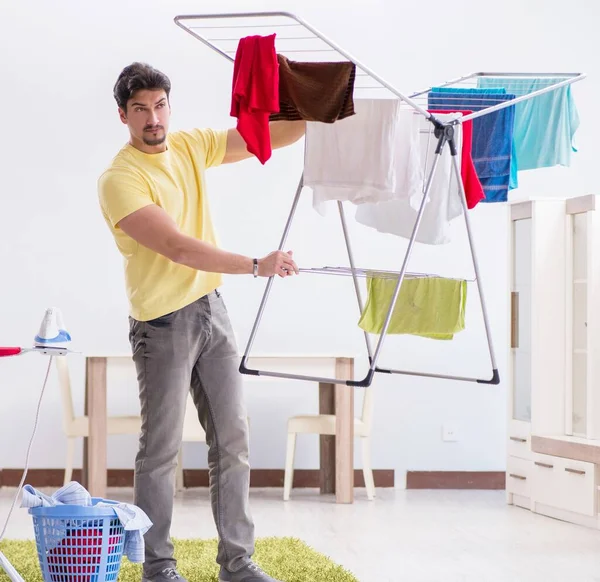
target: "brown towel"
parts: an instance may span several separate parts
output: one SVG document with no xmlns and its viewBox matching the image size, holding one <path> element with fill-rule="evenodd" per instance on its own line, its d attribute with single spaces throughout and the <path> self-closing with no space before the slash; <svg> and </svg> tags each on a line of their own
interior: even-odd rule
<svg viewBox="0 0 600 582">
<path fill-rule="evenodd" d="M 285 56 L 278 54 L 279 72 L 279 91 L 280 111 L 270 115 L 270 121 L 283 120 L 301 120 L 331 123 L 345 118 L 354 115 L 353 94 L 356 68 L 354 63 L 348 62 L 296 62 L 288 60 Z"/>
</svg>

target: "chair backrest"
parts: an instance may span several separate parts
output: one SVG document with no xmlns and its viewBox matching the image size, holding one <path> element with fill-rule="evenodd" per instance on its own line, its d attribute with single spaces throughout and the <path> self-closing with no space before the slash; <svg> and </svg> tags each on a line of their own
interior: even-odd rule
<svg viewBox="0 0 600 582">
<path fill-rule="evenodd" d="M 74 408 L 73 403 L 70 377 L 67 360 L 67 357 L 59 356 L 55 358 L 55 362 L 58 373 L 59 385 L 61 397 L 63 416 L 63 426 L 66 431 L 75 418 Z"/>
<path fill-rule="evenodd" d="M 364 391 L 361 420 L 367 428 L 370 433 L 372 425 L 373 411 L 373 388 L 372 384 L 365 388 Z"/>
</svg>

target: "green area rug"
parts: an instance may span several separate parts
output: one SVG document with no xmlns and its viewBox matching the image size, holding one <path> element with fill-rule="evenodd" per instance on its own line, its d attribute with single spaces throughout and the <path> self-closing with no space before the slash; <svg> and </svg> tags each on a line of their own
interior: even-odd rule
<svg viewBox="0 0 600 582">
<path fill-rule="evenodd" d="M 323 555 L 317 552 L 298 539 L 290 538 L 265 538 L 256 540 L 256 551 L 253 558 L 257 564 L 272 576 L 285 582 L 359 582 L 352 574 Z M 174 543 L 179 572 L 191 582 L 217 582 L 218 569 L 215 560 L 217 552 L 217 540 L 179 540 L 175 539 Z M 43 582 L 34 541 L 15 541 L 8 540 L 0 543 L 0 548 L 26 582 Z M 131 563 L 124 556 L 118 582 L 141 582 L 141 565 Z M 0 576 L 0 582 L 9 582 L 9 578 L 2 572 Z"/>
</svg>

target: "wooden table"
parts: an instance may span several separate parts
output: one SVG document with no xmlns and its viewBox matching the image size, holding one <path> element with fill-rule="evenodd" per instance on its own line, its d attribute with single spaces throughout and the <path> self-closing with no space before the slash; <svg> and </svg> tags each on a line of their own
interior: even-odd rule
<svg viewBox="0 0 600 582">
<path fill-rule="evenodd" d="M 319 383 L 319 413 L 324 414 L 336 414 L 336 436 L 320 436 L 320 491 L 324 494 L 336 493 L 336 503 L 354 503 L 354 388 L 342 384 Z M 84 439 L 83 483 L 94 497 L 106 497 L 107 481 L 107 367 L 109 360 L 129 360 L 133 363 L 131 354 L 87 354 L 86 359 L 85 403 L 86 413 L 89 417 L 89 438 Z M 331 361 L 334 366 L 336 378 L 354 379 L 354 358 L 337 355 L 326 356 L 314 355 L 251 354 L 247 366 L 256 369 L 272 370 L 265 364 L 275 360 L 286 365 L 292 365 L 316 359 Z M 244 378 L 257 378 L 254 376 L 244 376 Z M 282 433 L 281 438 L 287 437 Z"/>
</svg>

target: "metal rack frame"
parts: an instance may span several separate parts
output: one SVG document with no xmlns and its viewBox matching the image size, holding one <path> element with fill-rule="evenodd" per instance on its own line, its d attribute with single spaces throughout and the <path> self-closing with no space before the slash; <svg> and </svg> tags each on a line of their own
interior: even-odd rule
<svg viewBox="0 0 600 582">
<path fill-rule="evenodd" d="M 474 73 L 435 85 L 436 87 L 467 86 L 482 77 L 553 79 L 549 85 L 504 102 L 488 94 L 485 98 L 485 105 L 478 110 L 448 122 L 442 122 L 427 110 L 427 96 L 433 87 L 418 91 L 408 96 L 403 94 L 365 65 L 307 22 L 294 14 L 283 11 L 177 15 L 173 21 L 182 29 L 232 63 L 239 40 L 251 32 L 264 35 L 283 30 L 296 32 L 300 29 L 300 36 L 276 36 L 277 52 L 287 56 L 297 54 L 318 56 L 318 60 L 324 60 L 321 55 L 333 53 L 354 64 L 357 70 L 354 93 L 379 89 L 386 90 L 400 100 L 403 107 L 411 108 L 432 123 L 437 144 L 434 160 L 428 174 L 420 205 L 400 271 L 368 271 L 356 268 L 342 203 L 338 201 L 338 209 L 350 265 L 349 269 L 327 267 L 319 269 L 302 269 L 307 272 L 352 276 L 359 309 L 362 314 L 364 304 L 357 279 L 374 272 L 377 276 L 396 277 L 397 282 L 383 327 L 374 351 L 368 333 L 364 332 L 370 367 L 365 377 L 359 381 L 252 369 L 246 365 L 273 283 L 273 277 L 268 279 L 240 366 L 241 374 L 286 378 L 362 387 L 370 386 L 375 373 L 397 374 L 455 380 L 487 384 L 499 384 L 499 376 L 478 263 L 454 138 L 456 126 L 586 78 L 584 73 Z M 377 364 L 404 277 L 411 276 L 407 269 L 437 166 L 444 147 L 449 147 L 452 158 L 452 172 L 458 183 L 460 196 L 482 312 L 490 358 L 491 377 L 480 378 L 381 368 Z M 303 178 L 301 175 L 278 249 L 284 248 L 303 187 Z M 230 31 L 228 37 L 215 36 L 215 30 Z M 290 49 L 284 44 L 293 39 L 294 44 Z M 474 101 L 483 102 L 481 97 L 473 97 Z M 316 48 L 310 46 L 316 41 L 320 45 Z M 375 84 L 365 85 L 362 80 Z M 237 23 L 228 24 L 237 18 Z"/>
</svg>

